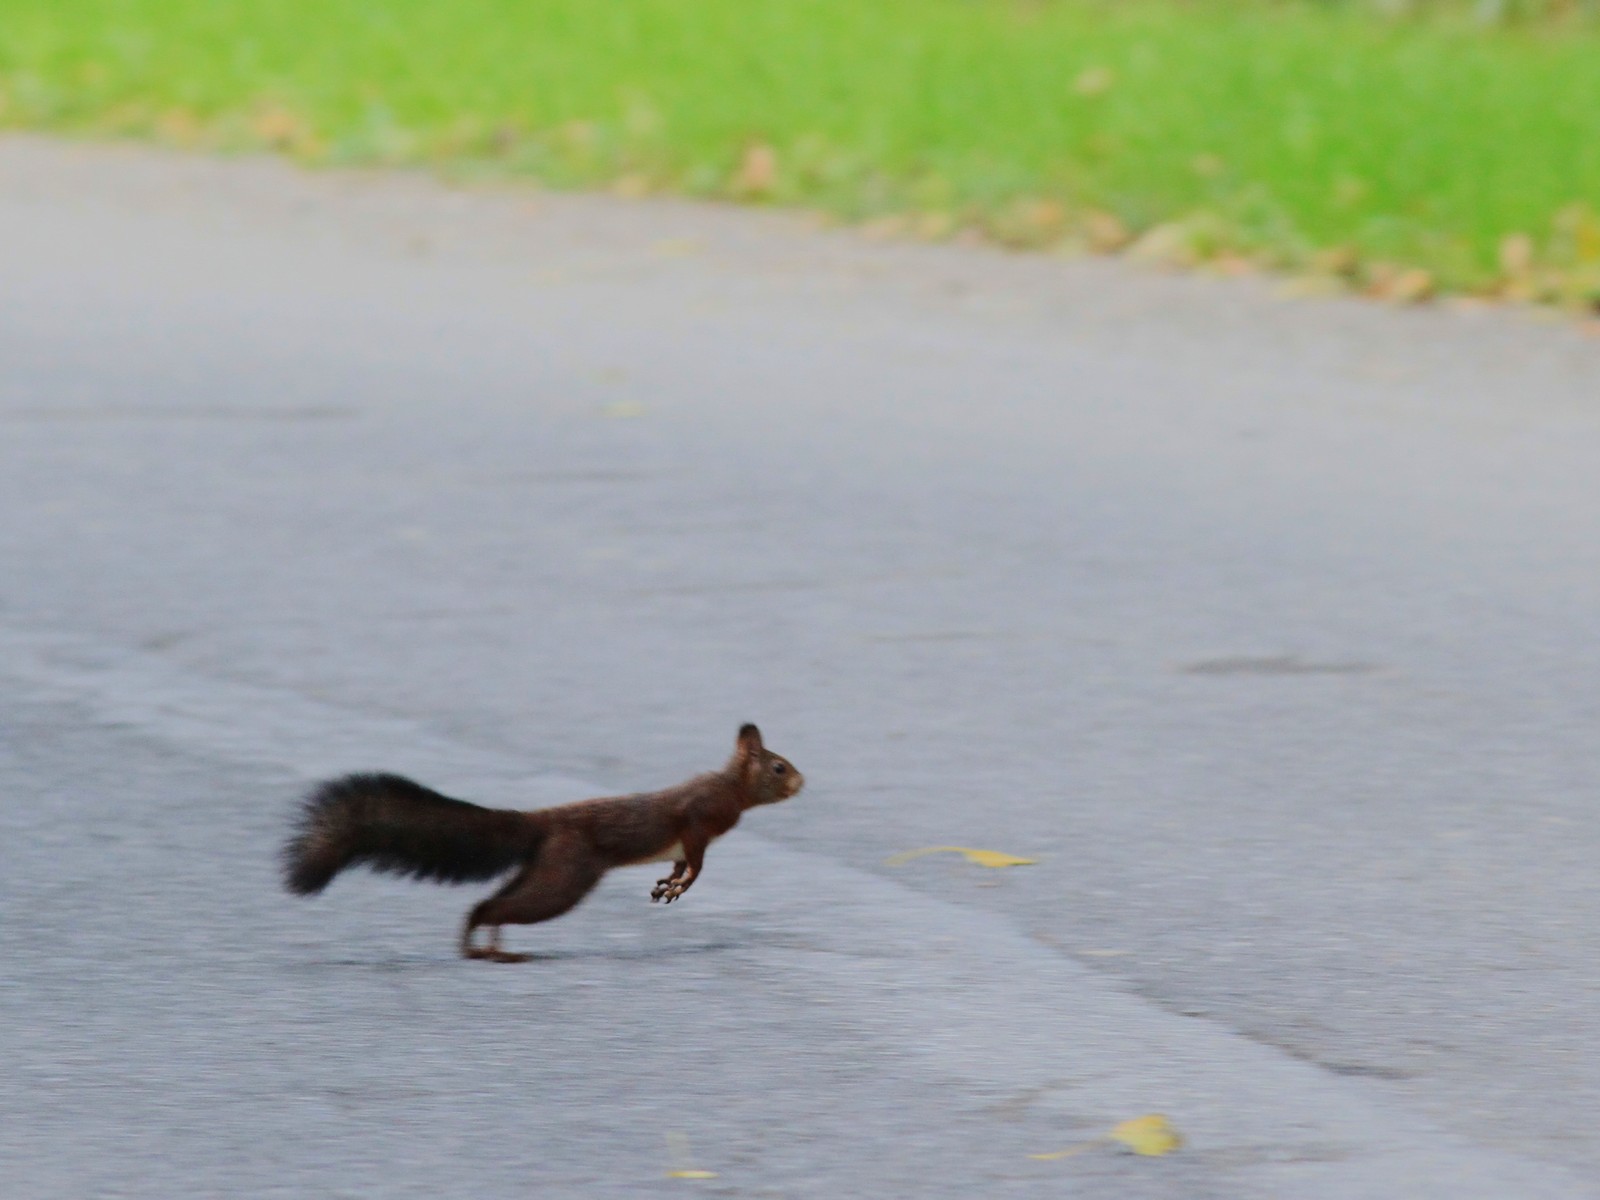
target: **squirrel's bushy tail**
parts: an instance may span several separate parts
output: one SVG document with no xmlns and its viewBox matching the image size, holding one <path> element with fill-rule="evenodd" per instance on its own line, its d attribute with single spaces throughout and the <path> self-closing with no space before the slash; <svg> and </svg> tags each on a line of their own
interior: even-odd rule
<svg viewBox="0 0 1600 1200">
<path fill-rule="evenodd" d="M 405 778 L 389 774 L 355 774 L 321 784 L 305 800 L 296 832 L 282 851 L 285 886 L 301 896 L 320 892 L 343 868 L 363 864 L 374 870 L 452 883 L 492 879 L 533 854 L 543 836 L 528 814 L 486 808 L 442 795 Z"/>
</svg>

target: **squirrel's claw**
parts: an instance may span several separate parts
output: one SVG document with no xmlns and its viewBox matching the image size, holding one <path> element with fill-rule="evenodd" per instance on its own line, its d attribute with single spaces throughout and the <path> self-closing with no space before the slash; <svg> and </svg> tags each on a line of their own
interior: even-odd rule
<svg viewBox="0 0 1600 1200">
<path fill-rule="evenodd" d="M 670 904 L 685 892 L 697 876 L 698 870 L 694 863 L 685 861 L 676 863 L 674 873 L 658 881 L 651 894 L 652 902 L 661 901 Z"/>
</svg>

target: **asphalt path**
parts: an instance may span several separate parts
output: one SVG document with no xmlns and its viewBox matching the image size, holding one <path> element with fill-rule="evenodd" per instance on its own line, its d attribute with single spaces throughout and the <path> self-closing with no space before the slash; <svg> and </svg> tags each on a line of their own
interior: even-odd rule
<svg viewBox="0 0 1600 1200">
<path fill-rule="evenodd" d="M 1265 282 L 1174 277 L 1114 264 L 874 242 L 790 216 L 468 187 L 10 138 L 0 143 L 0 1073 L 0 1190 L 7 1196 L 727 1196 L 1572 1197 L 1600 1195 L 1600 900 L 1593 821 L 1600 672 L 1600 338 L 1523 314 L 1286 298 Z M 503 968 L 454 958 L 456 922 L 477 893 L 351 876 L 311 903 L 281 893 L 272 861 L 297 793 L 330 772 L 385 767 L 496 805 L 659 786 L 720 763 L 744 719 L 806 772 L 809 788 L 714 845 L 696 890 L 668 910 L 646 902 L 653 871 L 615 872 L 575 915 L 508 939 L 537 960 Z M 1092 1142 L 1121 1120 L 1164 1112 L 1186 1144 L 1158 1159 Z M 885 861 L 927 845 L 1005 850 L 1036 865 L 990 871 L 949 855 Z"/>
</svg>

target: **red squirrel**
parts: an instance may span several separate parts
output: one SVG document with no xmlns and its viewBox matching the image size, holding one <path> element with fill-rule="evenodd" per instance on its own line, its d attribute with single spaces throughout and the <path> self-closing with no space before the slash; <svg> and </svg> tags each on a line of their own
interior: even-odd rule
<svg viewBox="0 0 1600 1200">
<path fill-rule="evenodd" d="M 787 799 L 800 792 L 805 780 L 789 761 L 765 748 L 757 726 L 746 723 L 739 731 L 733 756 L 722 769 L 657 792 L 591 799 L 528 812 L 490 809 L 446 796 L 394 774 L 353 774 L 318 785 L 305 800 L 298 827 L 282 852 L 285 886 L 296 895 L 319 894 L 344 868 L 364 863 L 373 870 L 450 883 L 489 880 L 517 867 L 509 881 L 468 913 L 459 942 L 463 957 L 504 963 L 527 961 L 530 956 L 501 949 L 501 925 L 548 921 L 573 909 L 611 867 L 672 861 L 672 873 L 656 882 L 650 900 L 671 903 L 683 895 L 700 875 L 707 845 L 734 827 L 746 809 Z M 474 944 L 478 927 L 488 927 L 488 945 Z"/>
</svg>

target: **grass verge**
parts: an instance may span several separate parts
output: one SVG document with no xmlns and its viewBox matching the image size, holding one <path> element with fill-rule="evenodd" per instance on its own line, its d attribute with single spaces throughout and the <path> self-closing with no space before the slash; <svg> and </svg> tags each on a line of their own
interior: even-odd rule
<svg viewBox="0 0 1600 1200">
<path fill-rule="evenodd" d="M 257 0 L 0 0 L 0 126 L 155 138 L 178 145 L 231 150 L 272 147 L 309 162 L 415 164 L 641 194 L 660 191 L 811 207 L 931 238 L 976 233 L 1014 246 L 1079 246 L 1183 263 L 1299 271 L 1402 300 L 1450 291 L 1596 307 L 1600 298 L 1600 26 L 1576 18 L 1483 28 L 1449 12 L 1395 21 L 1339 3 L 1161 0 Z"/>
</svg>

